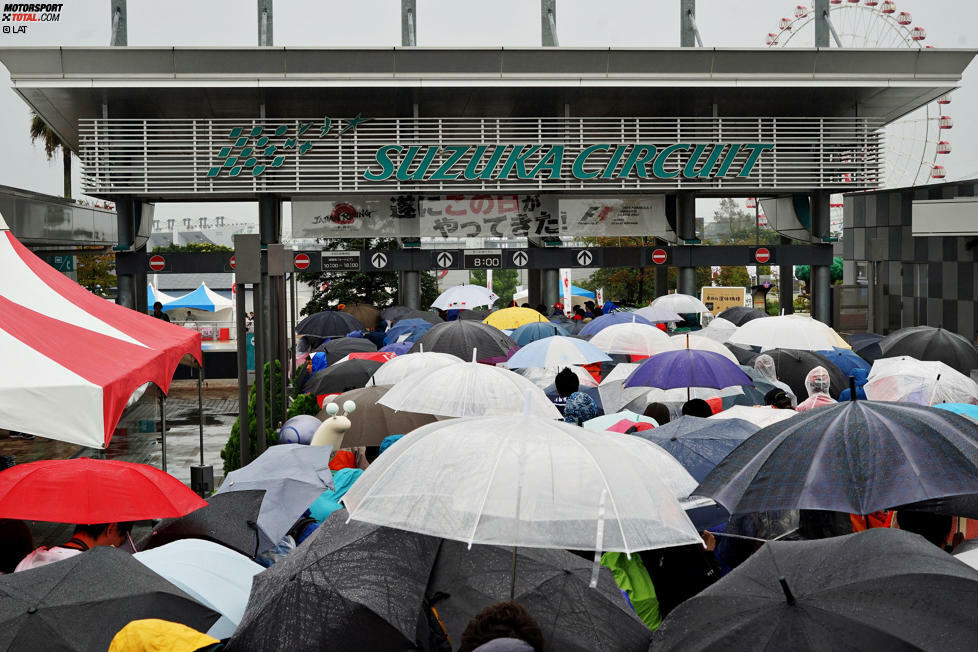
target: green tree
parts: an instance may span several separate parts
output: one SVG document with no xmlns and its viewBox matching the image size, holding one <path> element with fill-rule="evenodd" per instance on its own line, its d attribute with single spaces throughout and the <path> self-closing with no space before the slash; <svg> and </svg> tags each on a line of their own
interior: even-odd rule
<svg viewBox="0 0 978 652">
<path fill-rule="evenodd" d="M 60 148 L 62 154 L 64 193 L 64 197 L 70 199 L 72 194 L 71 183 L 71 151 L 69 147 L 47 123 L 37 114 L 32 112 L 30 128 L 30 135 L 32 144 L 41 139 L 46 157 L 50 162 Z"/>
<path fill-rule="evenodd" d="M 766 245 L 776 245 L 780 243 L 780 235 L 768 226 L 757 227 L 755 214 L 742 209 L 735 199 L 723 198 L 714 213 L 714 220 L 726 226 L 728 233 L 725 237 L 704 240 L 704 242 L 714 244 L 745 245 L 761 244 Z"/>
<path fill-rule="evenodd" d="M 108 296 L 108 289 L 116 287 L 117 279 L 115 272 L 115 254 L 78 254 L 77 259 L 77 277 L 78 283 L 90 291 L 104 297 Z"/>
<path fill-rule="evenodd" d="M 192 242 L 182 245 L 172 244 L 152 249 L 156 253 L 179 253 L 183 252 L 196 253 L 234 253 L 234 248 L 209 242 Z"/>
<path fill-rule="evenodd" d="M 830 280 L 832 284 L 842 283 L 843 278 L 843 259 L 839 257 L 834 257 L 830 269 Z M 806 288 L 810 288 L 811 267 L 807 265 L 799 265 L 795 267 L 795 277 L 806 284 Z"/>
<path fill-rule="evenodd" d="M 383 308 L 393 305 L 397 302 L 398 276 L 397 272 L 345 272 L 326 271 L 319 273 L 299 274 L 299 280 L 313 288 L 312 299 L 301 309 L 301 314 L 306 315 L 334 308 L 340 303 L 366 303 Z M 378 239 L 320 239 L 324 251 L 394 249 L 397 245 L 395 238 Z M 426 310 L 438 295 L 437 281 L 429 272 L 420 272 L 421 307 Z"/>
<path fill-rule="evenodd" d="M 492 290 L 500 298 L 495 305 L 503 308 L 511 306 L 519 278 L 518 270 L 514 269 L 498 269 L 493 272 Z M 486 286 L 487 274 L 485 270 L 471 270 L 470 275 L 469 282 L 477 285 Z"/>
<path fill-rule="evenodd" d="M 719 273 L 715 275 L 717 285 L 725 287 L 742 287 L 749 288 L 751 285 L 751 280 L 746 268 L 741 266 L 725 266 L 720 268 Z"/>
</svg>

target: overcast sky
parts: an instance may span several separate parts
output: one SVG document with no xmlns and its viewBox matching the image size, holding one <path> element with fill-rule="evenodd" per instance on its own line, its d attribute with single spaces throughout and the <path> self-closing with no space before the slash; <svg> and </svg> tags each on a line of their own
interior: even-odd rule
<svg viewBox="0 0 978 652">
<path fill-rule="evenodd" d="M 248 46 L 257 44 L 256 0 L 128 0 L 128 42 L 134 46 Z M 400 46 L 400 0 L 274 0 L 274 44 L 278 46 Z M 669 47 L 679 45 L 679 0 L 557 0 L 557 29 L 560 46 L 597 46 Z M 417 0 L 419 46 L 535 46 L 540 44 L 539 2 L 532 0 Z M 62 193 L 61 160 L 47 162 L 41 147 L 32 145 L 28 136 L 29 113 L 23 101 L 9 88 L 9 75 L 0 65 L 0 152 L 0 184 L 54 194 Z M 776 31 L 779 18 L 790 15 L 799 0 L 697 0 L 697 22 L 706 47 L 763 47 L 766 33 Z M 65 0 L 60 22 L 32 24 L 29 35 L 0 35 L 0 45 L 108 45 L 110 36 L 109 0 Z M 911 12 L 914 23 L 927 29 L 927 42 L 938 47 L 978 48 L 978 0 L 897 0 L 898 9 Z M 978 114 L 978 64 L 971 63 L 948 111 L 955 123 L 949 138 L 954 149 L 944 162 L 950 179 L 978 177 Z M 199 206 L 175 204 L 156 206 L 159 218 L 203 215 L 249 216 L 258 214 L 253 204 Z M 80 189 L 76 159 L 74 189 Z"/>
</svg>

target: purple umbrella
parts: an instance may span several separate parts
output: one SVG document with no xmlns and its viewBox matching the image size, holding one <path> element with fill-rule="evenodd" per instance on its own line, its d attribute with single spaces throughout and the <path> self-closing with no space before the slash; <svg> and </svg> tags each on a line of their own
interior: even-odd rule
<svg viewBox="0 0 978 652">
<path fill-rule="evenodd" d="M 404 355 L 410 350 L 414 343 L 405 341 L 386 345 L 379 350 L 382 352 L 392 352 L 398 355 Z"/>
<path fill-rule="evenodd" d="M 659 353 L 643 361 L 626 380 L 624 387 L 651 387 L 663 389 L 706 387 L 719 389 L 736 385 L 751 385 L 752 381 L 738 366 L 725 357 L 714 352 L 696 349 L 683 349 Z"/>
</svg>

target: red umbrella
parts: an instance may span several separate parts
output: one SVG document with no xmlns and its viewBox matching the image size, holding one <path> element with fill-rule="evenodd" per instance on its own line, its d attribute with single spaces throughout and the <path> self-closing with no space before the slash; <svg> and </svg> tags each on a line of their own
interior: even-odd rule
<svg viewBox="0 0 978 652">
<path fill-rule="evenodd" d="M 79 458 L 66 460 L 45 460 L 15 466 L 0 472 L 0 518 L 9 518 L 77 524 L 93 524 L 179 517 L 206 506 L 206 502 L 174 477 L 151 466 L 120 461 Z"/>
</svg>

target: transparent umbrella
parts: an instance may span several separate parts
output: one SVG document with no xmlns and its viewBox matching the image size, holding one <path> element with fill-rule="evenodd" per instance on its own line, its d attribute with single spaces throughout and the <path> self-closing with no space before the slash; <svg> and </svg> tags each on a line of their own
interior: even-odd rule
<svg viewBox="0 0 978 652">
<path fill-rule="evenodd" d="M 372 381 L 379 385 L 392 385 L 415 373 L 422 372 L 433 372 L 440 368 L 463 362 L 460 358 L 451 354 L 436 352 L 419 352 L 400 355 L 385 363 L 373 374 Z"/>
<path fill-rule="evenodd" d="M 519 369 L 518 373 L 532 382 L 537 386 L 545 390 L 554 384 L 556 375 L 560 371 L 554 368 L 532 367 Z M 598 387 L 598 383 L 590 373 L 581 366 L 570 365 L 565 368 L 570 369 L 578 378 L 580 387 Z"/>
<path fill-rule="evenodd" d="M 835 347 L 848 349 L 852 348 L 830 326 L 809 317 L 797 315 L 785 315 L 776 317 L 763 317 L 746 322 L 729 338 L 728 343 L 746 346 L 756 346 L 764 350 L 779 348 L 809 351 L 827 350 Z"/>
<path fill-rule="evenodd" d="M 522 376 L 505 368 L 470 362 L 445 366 L 432 372 L 424 371 L 409 376 L 394 385 L 378 402 L 393 409 L 441 416 L 464 417 L 518 413 L 521 406 L 527 403 L 532 414 L 549 419 L 559 419 L 561 414 L 540 388 Z"/>
<path fill-rule="evenodd" d="M 685 348 L 709 351 L 720 354 L 735 364 L 739 364 L 735 355 L 726 347 L 722 343 L 708 337 L 700 335 L 693 335 L 687 333 L 674 335 L 670 338 L 679 349 Z"/>
<path fill-rule="evenodd" d="M 697 298 L 690 295 L 676 293 L 661 296 L 655 299 L 651 305 L 655 308 L 665 308 L 681 314 L 709 312 L 709 309 Z"/>
<path fill-rule="evenodd" d="M 352 519 L 460 541 L 526 547 L 631 552 L 702 542 L 679 499 L 687 496 L 697 484 L 687 471 L 660 447 L 639 438 L 590 431 L 526 414 L 460 419 L 429 424 L 401 438 L 372 464 L 343 498 Z"/>
<path fill-rule="evenodd" d="M 511 357 L 505 364 L 508 368 L 514 369 L 521 368 L 538 367 L 552 369 L 559 369 L 569 365 L 581 365 L 607 361 L 612 359 L 594 345 L 584 340 L 563 336 L 554 336 L 532 342 L 524 346 Z"/>
<path fill-rule="evenodd" d="M 653 326 L 636 323 L 623 323 L 610 326 L 600 331 L 591 338 L 590 343 L 606 353 L 650 356 L 665 351 L 677 350 L 678 346 L 664 332 Z"/>
<path fill-rule="evenodd" d="M 499 298 L 492 291 L 480 285 L 468 284 L 462 284 L 448 289 L 438 296 L 432 303 L 432 307 L 446 310 L 451 309 L 469 309 L 481 306 L 490 306 Z"/>
<path fill-rule="evenodd" d="M 683 318 L 673 310 L 667 307 L 650 305 L 637 310 L 633 313 L 642 317 L 652 323 L 662 323 L 683 321 Z"/>
<path fill-rule="evenodd" d="M 882 358 L 874 362 L 864 389 L 868 399 L 895 402 L 909 402 L 921 405 L 936 405 L 942 403 L 963 403 L 978 404 L 978 385 L 970 378 L 944 363 L 936 361 L 923 361 L 907 356 L 901 356 L 892 358 Z"/>
</svg>

